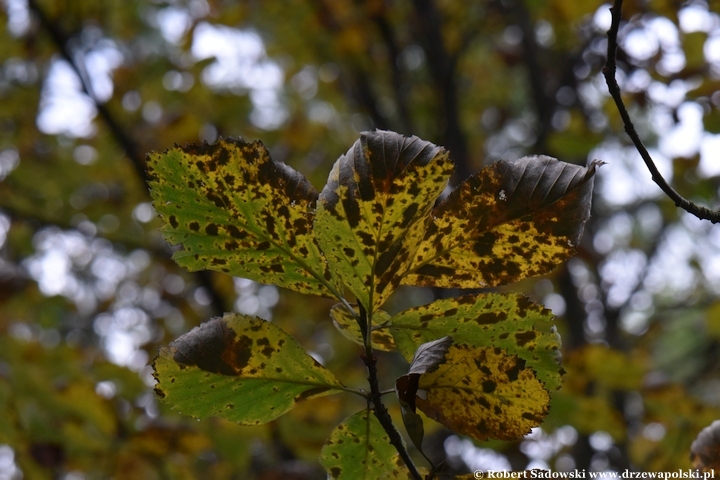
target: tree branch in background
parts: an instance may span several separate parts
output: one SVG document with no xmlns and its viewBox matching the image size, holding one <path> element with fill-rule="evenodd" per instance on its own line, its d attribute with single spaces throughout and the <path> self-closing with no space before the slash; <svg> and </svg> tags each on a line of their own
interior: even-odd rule
<svg viewBox="0 0 720 480">
<path fill-rule="evenodd" d="M 115 118 L 106 106 L 100 102 L 94 93 L 86 71 L 79 65 L 71 48 L 71 37 L 47 16 L 35 0 L 28 0 L 28 5 L 30 9 L 38 19 L 42 28 L 47 31 L 56 47 L 80 79 L 83 91 L 91 100 L 97 109 L 100 116 L 111 132 L 118 144 L 125 152 L 128 158 L 132 163 L 138 177 L 143 183 L 143 190 L 145 190 L 146 174 L 145 162 L 136 143 Z M 225 310 L 225 301 L 214 286 L 211 273 L 207 271 L 200 271 L 195 273 L 195 277 L 201 286 L 205 288 L 210 296 L 212 313 L 216 316 L 222 315 Z"/>
<path fill-rule="evenodd" d="M 714 223 L 720 222 L 720 210 L 712 210 L 706 207 L 700 206 L 686 199 L 670 186 L 659 171 L 653 160 L 637 133 L 622 99 L 620 89 L 616 79 L 616 53 L 618 45 L 617 40 L 622 11 L 622 0 L 615 0 L 611 8 L 612 22 L 608 35 L 607 58 L 603 71 L 609 91 L 617 107 L 624 124 L 625 130 L 638 151 L 650 172 L 653 180 L 676 205 L 691 214 L 702 220 L 708 220 Z"/>
<path fill-rule="evenodd" d="M 408 106 L 408 94 L 407 90 L 403 88 L 404 68 L 400 58 L 400 54 L 392 27 L 384 16 L 377 14 L 371 17 L 377 26 L 388 50 L 389 61 L 392 74 L 392 85 L 396 100 L 402 133 L 409 134 L 414 133 L 414 128 Z"/>
<path fill-rule="evenodd" d="M 433 0 L 414 0 L 413 3 L 419 28 L 416 37 L 425 53 L 428 64 L 428 69 L 435 85 L 439 92 L 441 105 L 440 109 L 443 134 L 442 144 L 448 149 L 456 167 L 455 177 L 459 180 L 463 180 L 473 173 L 469 165 L 469 158 L 467 140 L 460 124 L 455 73 L 457 61 L 457 56 L 451 56 L 445 47 L 442 35 L 440 14 Z"/>
<path fill-rule="evenodd" d="M 97 109 L 100 116 L 111 131 L 116 140 L 126 153 L 133 165 L 140 179 L 145 182 L 145 163 L 134 140 L 128 135 L 116 120 L 105 105 L 101 103 L 95 94 L 86 71 L 77 62 L 74 53 L 70 47 L 70 36 L 50 20 L 35 0 L 28 0 L 28 6 L 38 19 L 42 28 L 47 31 L 63 57 L 80 79 L 83 91 L 91 100 Z"/>
</svg>

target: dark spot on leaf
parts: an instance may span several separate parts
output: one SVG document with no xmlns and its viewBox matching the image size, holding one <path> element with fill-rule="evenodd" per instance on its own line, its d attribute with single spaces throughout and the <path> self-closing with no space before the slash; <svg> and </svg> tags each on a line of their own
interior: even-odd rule
<svg viewBox="0 0 720 480">
<path fill-rule="evenodd" d="M 189 228 L 194 231 L 197 232 L 199 231 L 200 227 L 199 223 L 197 221 L 193 221 L 189 223 Z"/>
<path fill-rule="evenodd" d="M 400 226 L 402 228 L 406 228 L 411 222 L 417 213 L 419 206 L 417 203 L 412 203 L 403 213 L 403 218 L 402 222 Z"/>
<path fill-rule="evenodd" d="M 219 235 L 218 234 L 218 227 L 215 223 L 211 223 L 206 226 L 205 231 L 208 235 L 215 236 Z"/>
<path fill-rule="evenodd" d="M 482 382 L 482 388 L 484 393 L 491 393 L 495 390 L 497 386 L 496 382 L 495 382 L 491 380 L 486 380 Z"/>
<path fill-rule="evenodd" d="M 343 250 L 346 256 L 352 258 L 355 256 L 355 252 L 354 249 L 348 247 L 344 247 Z"/>
<path fill-rule="evenodd" d="M 519 378 L 519 374 L 525 367 L 525 360 L 515 357 L 515 365 L 510 368 L 505 372 L 508 377 L 510 381 L 515 381 Z"/>
<path fill-rule="evenodd" d="M 247 237 L 247 232 L 239 230 L 235 225 L 225 225 L 224 227 L 231 237 L 238 239 L 243 239 Z"/>
<path fill-rule="evenodd" d="M 179 224 L 175 215 L 170 215 L 168 219 L 168 220 L 170 224 L 173 228 L 177 228 Z"/>
<path fill-rule="evenodd" d="M 162 398 L 164 398 L 166 395 L 162 390 L 156 387 L 154 390 L 155 394 Z"/>
<path fill-rule="evenodd" d="M 537 335 L 535 331 L 531 330 L 524 332 L 519 332 L 515 333 L 516 340 L 519 346 L 525 346 L 529 342 L 535 339 Z"/>
<path fill-rule="evenodd" d="M 319 387 L 307 390 L 295 396 L 294 401 L 297 403 L 303 401 L 312 396 L 320 394 L 328 390 L 328 387 Z"/>
<path fill-rule="evenodd" d="M 271 247 L 271 244 L 269 242 L 265 241 L 260 243 L 259 243 L 256 248 L 256 249 L 260 251 L 267 250 Z"/>
<path fill-rule="evenodd" d="M 486 312 L 479 315 L 476 320 L 477 323 L 482 325 L 485 324 L 491 324 L 500 322 L 502 319 L 500 314 L 495 312 Z"/>
</svg>

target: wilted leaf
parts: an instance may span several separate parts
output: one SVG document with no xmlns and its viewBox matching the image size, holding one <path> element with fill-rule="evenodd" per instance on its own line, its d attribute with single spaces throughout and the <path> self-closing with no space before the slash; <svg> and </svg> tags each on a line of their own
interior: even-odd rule
<svg viewBox="0 0 720 480">
<path fill-rule="evenodd" d="M 336 328 L 341 332 L 343 336 L 360 345 L 364 345 L 361 329 L 355 318 L 347 309 L 343 304 L 336 304 L 331 309 L 330 314 Z M 395 350 L 395 342 L 391 334 L 385 329 L 374 329 L 371 334 L 373 348 L 384 351 L 391 351 Z M 388 321 L 390 317 L 388 313 L 382 310 L 377 310 L 373 315 L 373 324 L 377 326 L 381 325 Z M 356 309 L 356 313 L 359 314 Z"/>
<path fill-rule="evenodd" d="M 691 448 L 691 457 L 692 467 L 704 471 L 712 471 L 720 469 L 720 420 L 716 420 L 710 425 L 701 431 L 693 442 Z"/>
<path fill-rule="evenodd" d="M 554 317 L 550 311 L 519 294 L 488 293 L 438 300 L 429 304 L 409 309 L 399 313 L 390 319 L 389 329 L 395 339 L 399 351 L 408 360 L 413 356 L 416 349 L 423 343 L 450 334 L 456 343 L 464 343 L 476 346 L 499 347 L 522 358 L 536 373 L 548 390 L 553 391 L 561 385 L 560 352 L 560 340 L 552 321 Z"/>
<path fill-rule="evenodd" d="M 332 373 L 316 361 L 291 337 L 273 323 L 236 314 L 227 314 L 202 324 L 161 349 L 154 363 L 155 377 L 158 381 L 155 390 L 162 399 L 181 412 L 196 417 L 217 416 L 246 425 L 260 424 L 277 418 L 304 400 L 337 392 L 343 386 Z"/>
<path fill-rule="evenodd" d="M 409 374 L 423 374 L 431 371 L 437 368 L 440 364 L 444 363 L 448 349 L 453 342 L 453 340 L 449 335 L 442 338 L 424 343 L 418 347 L 409 368 Z"/>
<path fill-rule="evenodd" d="M 525 157 L 513 162 L 503 160 L 483 169 L 459 185 L 431 214 L 433 219 L 402 283 L 412 285 L 464 288 L 499 285 L 546 273 L 571 256 L 581 237 L 585 222 L 589 217 L 594 172 L 599 163 L 594 161 L 588 168 L 562 162 L 546 156 Z"/>
<path fill-rule="evenodd" d="M 190 145 L 171 149 L 163 153 L 151 153 L 148 157 L 148 176 L 155 207 L 165 221 L 162 231 L 170 244 L 183 244 L 183 249 L 175 253 L 174 260 L 191 271 L 211 269 L 265 283 L 271 283 L 304 293 L 335 296 L 338 290 L 334 279 L 318 247 L 312 231 L 313 211 L 318 194 L 312 185 L 299 173 L 282 163 L 272 160 L 262 142 L 247 143 L 241 140 L 222 139 L 213 145 Z"/>
<path fill-rule="evenodd" d="M 452 342 L 452 338 L 447 336 L 437 340 L 425 343 L 419 346 L 411 363 L 408 374 L 403 375 L 396 380 L 395 390 L 402 408 L 402 417 L 407 432 L 416 448 L 425 456 L 422 445 L 424 434 L 423 420 L 416 412 L 415 398 L 417 393 L 420 375 L 433 370 L 445 361 L 445 355 Z"/>
<path fill-rule="evenodd" d="M 374 131 L 362 133 L 360 138 L 347 153 L 339 158 L 332 169 L 327 184 L 320 195 L 315 223 L 315 235 L 333 271 L 337 273 L 367 311 L 372 313 L 383 303 L 397 286 L 403 273 L 408 267 L 423 236 L 428 220 L 427 216 L 435 200 L 445 187 L 453 168 L 445 150 L 415 137 L 406 137 L 393 132 Z"/>
<path fill-rule="evenodd" d="M 349 417 L 334 429 L 322 450 L 320 461 L 332 479 L 362 479 L 375 480 L 393 469 L 397 453 L 380 423 L 370 410 L 364 410 Z"/>
<path fill-rule="evenodd" d="M 428 416 L 457 432 L 481 440 L 492 438 L 507 440 L 519 438 L 541 423 L 548 411 L 549 395 L 530 367 L 526 367 L 526 362 L 515 355 L 508 355 L 503 348 L 477 348 L 464 344 L 453 344 L 448 350 L 444 362 L 433 371 L 420 375 L 416 400 L 416 406 Z"/>
</svg>

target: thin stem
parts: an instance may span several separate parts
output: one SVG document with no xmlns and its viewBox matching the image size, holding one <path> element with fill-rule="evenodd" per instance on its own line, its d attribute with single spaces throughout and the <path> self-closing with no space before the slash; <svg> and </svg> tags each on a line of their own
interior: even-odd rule
<svg viewBox="0 0 720 480">
<path fill-rule="evenodd" d="M 618 109 L 626 131 L 650 172 L 653 180 L 676 205 L 700 219 L 705 219 L 715 223 L 720 222 L 720 210 L 712 210 L 694 203 L 686 199 L 670 186 L 659 171 L 636 131 L 622 99 L 621 92 L 616 79 L 616 53 L 618 45 L 617 39 L 621 18 L 623 0 L 615 0 L 611 12 L 612 18 L 611 27 L 608 33 L 607 57 L 603 72 L 610 93 Z"/>
<path fill-rule="evenodd" d="M 376 364 L 377 359 L 373 356 L 362 358 L 368 370 L 369 375 L 368 379 L 371 389 L 370 397 L 374 406 L 373 410 L 376 417 L 382 425 L 390 440 L 390 442 L 397 450 L 400 456 L 406 465 L 413 479 L 418 480 L 422 480 L 422 476 L 417 469 L 404 445 L 400 434 L 395 427 L 388 411 L 382 402 L 381 398 L 383 394 L 379 388 Z"/>
</svg>

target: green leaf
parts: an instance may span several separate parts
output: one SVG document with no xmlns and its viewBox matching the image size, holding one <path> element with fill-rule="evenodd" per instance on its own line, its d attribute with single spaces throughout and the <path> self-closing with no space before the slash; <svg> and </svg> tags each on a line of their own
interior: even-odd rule
<svg viewBox="0 0 720 480">
<path fill-rule="evenodd" d="M 246 425 L 265 423 L 282 415 L 304 400 L 337 392 L 344 387 L 334 375 L 305 352 L 298 342 L 274 324 L 263 320 L 236 314 L 226 314 L 202 324 L 161 349 L 154 363 L 155 377 L 158 382 L 154 391 L 166 402 L 183 413 L 199 418 L 217 416 Z"/>
<path fill-rule="evenodd" d="M 362 133 L 359 139 L 348 152 L 337 160 L 329 176 L 328 183 L 320 194 L 314 227 L 318 241 L 331 267 L 370 314 L 377 310 L 398 285 L 403 274 L 408 267 L 423 236 L 429 219 L 428 215 L 435 200 L 445 187 L 453 168 L 445 150 L 415 137 L 406 137 L 393 132 L 374 131 Z"/>
<path fill-rule="evenodd" d="M 593 162 L 588 168 L 570 164 L 545 156 L 522 157 L 514 162 L 501 160 L 475 174 L 458 186 L 432 213 L 433 222 L 428 229 L 402 284 L 455 288 L 473 288 L 499 285 L 546 273 L 571 256 L 581 237 L 585 222 L 589 218 L 594 171 L 601 162 Z"/>
<path fill-rule="evenodd" d="M 469 344 L 480 347 L 500 347 L 521 358 L 536 371 L 538 377 L 551 392 L 561 386 L 560 339 L 553 324 L 554 317 L 550 311 L 519 294 L 488 293 L 438 300 L 427 305 L 412 308 L 399 313 L 390 319 L 389 327 L 400 353 L 410 361 L 419 345 L 450 334 L 455 342 Z"/>
<path fill-rule="evenodd" d="M 548 411 L 549 395 L 531 368 L 527 367 L 525 361 L 515 355 L 508 355 L 503 348 L 475 347 L 464 344 L 454 344 L 449 347 L 444 362 L 431 371 L 420 375 L 415 405 L 428 416 L 457 432 L 481 440 L 492 438 L 503 440 L 516 439 L 530 432 L 532 428 L 539 425 Z"/>
<path fill-rule="evenodd" d="M 174 260 L 191 271 L 211 269 L 265 283 L 271 283 L 304 293 L 338 297 L 337 285 L 312 233 L 313 211 L 317 197 L 317 191 L 303 176 L 283 163 L 272 160 L 262 142 L 247 143 L 241 140 L 222 139 L 213 145 L 190 145 L 171 149 L 163 153 L 151 153 L 148 157 L 148 177 L 155 208 L 166 222 L 162 230 L 169 243 L 183 245 L 183 249 L 175 253 Z"/>
<path fill-rule="evenodd" d="M 364 345 L 362 333 L 361 329 L 356 319 L 343 304 L 336 304 L 331 309 L 330 314 L 334 324 L 344 337 L 360 345 Z M 394 338 L 386 329 L 373 329 L 371 336 L 374 349 L 385 351 L 392 351 L 396 350 Z M 373 314 L 374 324 L 378 326 L 385 324 L 390 319 L 390 315 L 386 312 L 382 310 L 378 310 Z M 359 311 L 354 307 L 358 316 Z"/>
<path fill-rule="evenodd" d="M 380 423 L 370 410 L 363 410 L 347 418 L 333 430 L 321 453 L 320 461 L 332 479 L 374 480 L 393 470 L 396 462 L 397 453 Z"/>
</svg>

